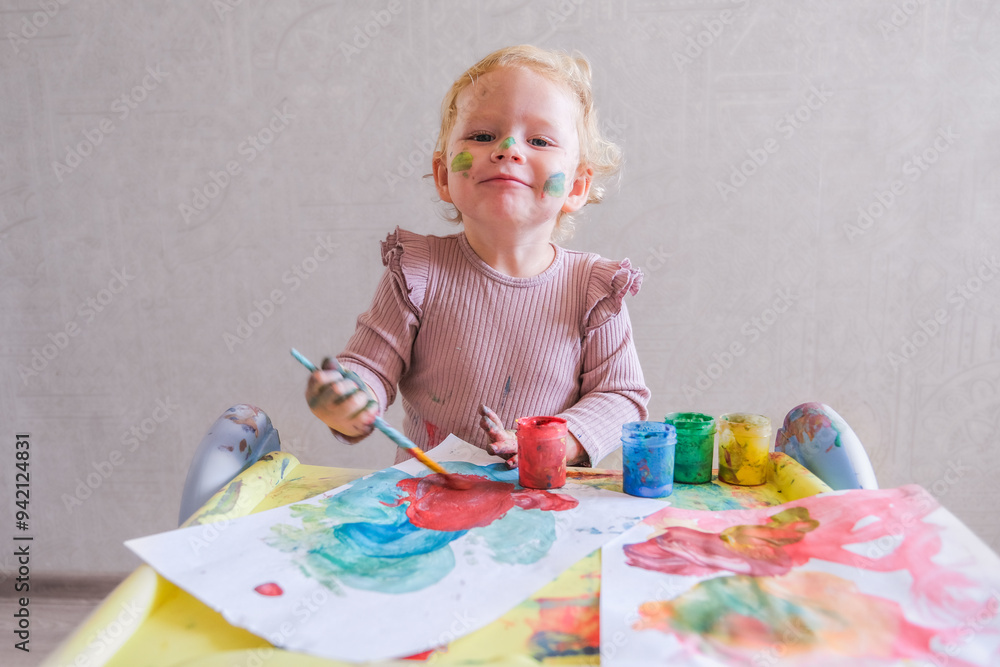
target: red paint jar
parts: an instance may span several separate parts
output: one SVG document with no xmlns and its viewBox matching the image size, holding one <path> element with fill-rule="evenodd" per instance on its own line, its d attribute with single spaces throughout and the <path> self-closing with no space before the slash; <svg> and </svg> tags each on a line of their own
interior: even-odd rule
<svg viewBox="0 0 1000 667">
<path fill-rule="evenodd" d="M 567 423 L 565 419 L 549 416 L 536 416 L 517 419 L 518 464 L 520 485 L 525 488 L 544 489 L 559 488 L 565 485 L 566 477 L 566 449 Z"/>
</svg>

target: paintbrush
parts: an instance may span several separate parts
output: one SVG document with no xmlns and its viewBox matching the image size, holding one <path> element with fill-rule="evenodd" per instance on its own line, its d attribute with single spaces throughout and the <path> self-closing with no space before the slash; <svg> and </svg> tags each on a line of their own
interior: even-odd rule
<svg viewBox="0 0 1000 667">
<path fill-rule="evenodd" d="M 430 458 L 425 453 L 403 434 L 390 425 L 380 416 L 375 416 L 374 426 L 391 440 L 394 444 L 407 451 L 427 467 L 442 476 L 450 487 L 457 490 L 463 490 L 471 488 L 471 483 L 449 473 L 439 464 Z M 343 368 L 336 359 L 331 359 L 337 371 L 355 383 L 361 390 L 365 391 L 356 375 Z M 311 371 L 321 370 L 294 348 L 291 348 L 291 355 Z"/>
</svg>

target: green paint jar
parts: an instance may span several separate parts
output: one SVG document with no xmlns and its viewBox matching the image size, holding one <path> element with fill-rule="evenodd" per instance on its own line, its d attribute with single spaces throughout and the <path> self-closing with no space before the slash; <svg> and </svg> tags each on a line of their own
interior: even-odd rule
<svg viewBox="0 0 1000 667">
<path fill-rule="evenodd" d="M 712 466 L 714 457 L 716 424 L 712 416 L 700 413 L 682 412 L 666 414 L 664 422 L 675 427 L 677 436 L 674 471 L 674 481 L 678 483 L 695 484 L 710 482 L 712 478 Z"/>
</svg>

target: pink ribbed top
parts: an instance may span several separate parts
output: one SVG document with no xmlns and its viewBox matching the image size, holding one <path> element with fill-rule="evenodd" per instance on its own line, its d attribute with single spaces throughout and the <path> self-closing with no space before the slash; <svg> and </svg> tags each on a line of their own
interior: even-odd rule
<svg viewBox="0 0 1000 667">
<path fill-rule="evenodd" d="M 445 237 L 419 235 L 397 228 L 381 246 L 386 268 L 370 309 L 359 317 L 356 331 L 338 360 L 370 384 L 383 410 L 394 401 L 398 384 L 406 415 L 403 432 L 422 449 L 430 449 L 451 433 L 481 448 L 489 441 L 479 426 L 478 406 L 483 402 L 495 410 L 509 430 L 520 416 L 561 415 L 595 463 L 619 446 L 622 423 L 646 418 L 649 395 L 637 357 L 624 297 L 638 292 L 642 275 L 625 260 L 617 263 L 594 254 L 556 248 L 556 258 L 545 272 L 530 278 L 512 278 L 496 271 L 477 256 L 462 233 Z M 408 456 L 401 449 L 397 461 Z"/>
</svg>

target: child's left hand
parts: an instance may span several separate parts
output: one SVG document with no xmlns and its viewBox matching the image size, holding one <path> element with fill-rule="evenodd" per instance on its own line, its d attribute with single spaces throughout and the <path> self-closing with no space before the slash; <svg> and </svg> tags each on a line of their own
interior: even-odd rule
<svg viewBox="0 0 1000 667">
<path fill-rule="evenodd" d="M 489 453 L 505 459 L 509 468 L 517 468 L 517 445 L 516 432 L 512 430 L 505 430 L 498 415 L 485 405 L 481 405 L 479 411 L 481 416 L 480 425 L 482 429 L 486 431 L 490 441 L 486 448 Z"/>
</svg>

